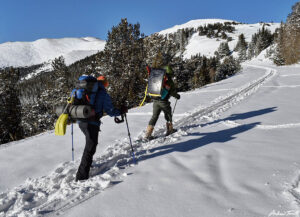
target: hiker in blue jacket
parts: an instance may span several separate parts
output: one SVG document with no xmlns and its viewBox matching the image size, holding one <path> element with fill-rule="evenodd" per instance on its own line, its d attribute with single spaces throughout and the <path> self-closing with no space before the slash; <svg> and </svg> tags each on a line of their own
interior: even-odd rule
<svg viewBox="0 0 300 217">
<path fill-rule="evenodd" d="M 76 181 L 81 180 L 85 180 L 89 178 L 89 173 L 93 158 L 93 156 L 95 153 L 98 142 L 98 138 L 100 126 L 101 122 L 100 119 L 103 115 L 103 111 L 110 116 L 114 117 L 119 116 L 127 112 L 127 108 L 123 106 L 121 110 L 115 109 L 113 105 L 110 97 L 105 88 L 108 86 L 108 83 L 104 76 L 100 76 L 97 78 L 98 82 L 98 89 L 94 97 L 94 104 L 93 102 L 95 114 L 92 119 L 84 120 L 79 120 L 78 123 L 79 127 L 84 134 L 86 138 L 86 142 L 84 151 L 82 157 L 81 162 L 76 175 Z"/>
</svg>

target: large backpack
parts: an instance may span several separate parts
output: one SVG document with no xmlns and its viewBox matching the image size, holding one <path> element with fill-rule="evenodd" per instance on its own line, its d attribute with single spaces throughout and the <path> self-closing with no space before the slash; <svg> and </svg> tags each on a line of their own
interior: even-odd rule
<svg viewBox="0 0 300 217">
<path fill-rule="evenodd" d="M 71 98 L 73 98 L 72 106 L 70 107 L 69 112 L 72 116 L 89 117 L 88 119 L 86 118 L 75 118 L 73 119 L 82 120 L 94 120 L 94 121 L 99 119 L 96 115 L 94 105 L 95 107 L 95 102 L 99 86 L 98 82 L 96 78 L 92 76 L 88 76 L 84 75 L 79 78 L 77 83 L 76 88 L 73 89 L 71 94 Z"/>
<path fill-rule="evenodd" d="M 158 99 L 156 98 L 165 99 L 168 95 L 170 90 L 170 86 L 167 85 L 167 80 L 168 82 L 169 77 L 167 73 L 166 69 L 156 68 L 151 68 L 153 69 L 147 68 L 149 75 L 147 91 L 147 95 L 149 96 Z"/>
<path fill-rule="evenodd" d="M 160 97 L 162 96 L 163 84 L 164 79 L 166 72 L 164 69 L 152 68 L 149 77 L 148 82 L 148 86 L 147 95 L 151 96 L 152 97 Z"/>
<path fill-rule="evenodd" d="M 94 106 L 97 92 L 98 90 L 98 82 L 96 78 L 92 76 L 88 76 L 84 75 L 85 76 L 81 76 L 78 80 L 76 87 L 72 90 L 71 97 L 74 97 L 74 100 L 73 105 L 89 105 Z"/>
</svg>

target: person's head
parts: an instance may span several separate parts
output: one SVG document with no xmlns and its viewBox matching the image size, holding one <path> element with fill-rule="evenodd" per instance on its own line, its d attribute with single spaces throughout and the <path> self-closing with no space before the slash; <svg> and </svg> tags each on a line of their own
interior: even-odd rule
<svg viewBox="0 0 300 217">
<path fill-rule="evenodd" d="M 172 68 L 168 65 L 167 65 L 163 67 L 166 71 L 167 74 L 172 75 L 173 73 L 173 72 Z"/>
<path fill-rule="evenodd" d="M 109 85 L 109 83 L 104 75 L 101 75 L 96 79 L 101 82 L 106 89 Z"/>
</svg>

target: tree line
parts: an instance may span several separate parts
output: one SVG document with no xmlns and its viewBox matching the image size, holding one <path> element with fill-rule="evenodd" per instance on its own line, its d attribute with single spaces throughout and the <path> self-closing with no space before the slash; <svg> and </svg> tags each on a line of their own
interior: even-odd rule
<svg viewBox="0 0 300 217">
<path fill-rule="evenodd" d="M 289 14 L 285 23 L 282 22 L 280 27 L 277 31 L 276 38 L 277 43 L 270 52 L 272 56 L 274 63 L 278 65 L 288 65 L 298 63 L 300 60 L 300 2 L 297 2 L 292 8 L 292 12 Z"/>
</svg>

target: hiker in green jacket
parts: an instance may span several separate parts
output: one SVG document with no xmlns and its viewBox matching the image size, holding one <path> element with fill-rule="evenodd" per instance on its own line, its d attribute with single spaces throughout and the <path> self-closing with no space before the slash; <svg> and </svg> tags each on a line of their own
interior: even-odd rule
<svg viewBox="0 0 300 217">
<path fill-rule="evenodd" d="M 160 97 L 155 97 L 153 101 L 153 113 L 152 117 L 149 122 L 146 132 L 145 138 L 148 139 L 153 139 L 152 135 L 154 128 L 155 125 L 158 119 L 161 112 L 162 110 L 164 113 L 164 115 L 167 122 L 166 124 L 167 130 L 166 136 L 171 134 L 177 131 L 176 129 L 173 129 L 172 118 L 172 111 L 169 99 L 171 95 L 177 99 L 180 99 L 180 95 L 178 94 L 174 83 L 172 79 L 172 76 L 173 72 L 170 66 L 164 66 L 155 58 L 153 63 L 152 66 L 154 68 L 160 68 L 165 70 L 166 72 L 163 83 L 163 87 L 168 90 L 168 93 L 164 98 Z"/>
</svg>

